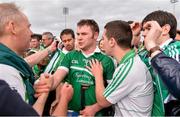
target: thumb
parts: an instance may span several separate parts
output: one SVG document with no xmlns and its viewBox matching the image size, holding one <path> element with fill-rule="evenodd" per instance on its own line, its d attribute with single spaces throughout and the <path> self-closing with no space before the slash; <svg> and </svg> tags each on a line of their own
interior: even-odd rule
<svg viewBox="0 0 180 117">
<path fill-rule="evenodd" d="M 80 113 L 80 115 L 83 115 L 84 114 L 84 110 L 81 110 Z"/>
</svg>

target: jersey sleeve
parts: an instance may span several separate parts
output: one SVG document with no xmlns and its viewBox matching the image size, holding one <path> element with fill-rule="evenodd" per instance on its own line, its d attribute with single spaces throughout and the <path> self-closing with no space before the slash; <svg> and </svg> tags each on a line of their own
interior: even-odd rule
<svg viewBox="0 0 180 117">
<path fill-rule="evenodd" d="M 108 85 L 105 90 L 103 96 L 104 94 L 104 96 L 110 103 L 114 104 L 118 102 L 124 97 L 128 95 L 134 88 L 133 83 L 134 85 L 132 78 L 128 77 L 127 76 L 128 73 L 131 67 L 131 64 L 128 64 L 128 62 L 126 66 L 126 64 L 122 66 L 119 66 L 118 69 L 116 69 L 115 73 L 114 73 L 112 81 Z"/>
<path fill-rule="evenodd" d="M 65 68 L 69 70 L 71 62 L 71 53 L 67 53 L 63 58 L 58 68 L 58 69 L 63 68 Z"/>
<path fill-rule="evenodd" d="M 66 54 L 62 60 L 58 68 L 58 69 L 62 69 L 66 71 L 67 72 L 69 72 L 70 67 L 71 63 L 71 57 L 72 59 L 71 55 L 72 56 L 71 52 L 70 52 Z M 63 80 L 62 82 L 70 82 L 70 80 L 67 75 Z"/>
</svg>

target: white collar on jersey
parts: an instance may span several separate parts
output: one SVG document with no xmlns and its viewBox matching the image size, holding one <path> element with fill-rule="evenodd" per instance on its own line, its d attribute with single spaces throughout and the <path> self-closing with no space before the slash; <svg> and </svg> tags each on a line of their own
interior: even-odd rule
<svg viewBox="0 0 180 117">
<path fill-rule="evenodd" d="M 63 47 L 62 50 L 63 53 L 66 54 L 69 52 L 69 51 L 64 48 L 66 47 Z"/>
<path fill-rule="evenodd" d="M 84 53 L 81 51 L 83 55 L 87 58 L 94 54 L 95 53 L 100 53 L 101 52 L 99 48 L 97 46 L 95 50 L 93 50 L 95 51 L 89 54 L 88 55 Z"/>
<path fill-rule="evenodd" d="M 165 46 L 169 45 L 170 42 L 174 40 L 171 38 L 167 40 L 159 46 L 162 50 Z"/>
</svg>

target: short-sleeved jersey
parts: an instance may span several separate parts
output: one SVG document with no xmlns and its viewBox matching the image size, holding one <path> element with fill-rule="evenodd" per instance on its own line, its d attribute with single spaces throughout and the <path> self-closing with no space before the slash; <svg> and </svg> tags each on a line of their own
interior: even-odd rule
<svg viewBox="0 0 180 117">
<path fill-rule="evenodd" d="M 106 55 L 101 53 L 99 49 L 96 49 L 94 53 L 88 56 L 84 55 L 81 51 L 77 51 L 77 50 L 70 52 L 67 54 L 65 56 L 59 68 L 58 69 L 64 68 L 64 67 L 68 69 L 69 71 L 68 75 L 66 76 L 65 81 L 70 83 L 73 87 L 74 91 L 74 94 L 72 99 L 69 104 L 69 109 L 72 110 L 79 112 L 82 109 L 81 104 L 81 86 L 84 85 L 88 86 L 89 87 L 85 90 L 85 94 L 84 101 L 85 105 L 91 105 L 96 103 L 95 88 L 95 78 L 92 74 L 86 67 L 87 66 L 89 66 L 89 61 L 92 59 L 96 59 L 102 63 L 103 67 L 103 74 L 104 80 L 111 80 L 114 70 L 114 64 L 111 58 Z"/>
<path fill-rule="evenodd" d="M 168 90 L 167 89 L 164 85 L 162 81 L 159 77 L 158 75 L 153 69 L 150 62 L 150 58 L 148 56 L 148 52 L 145 50 L 143 50 L 139 52 L 140 57 L 147 66 L 148 67 L 153 79 L 154 83 L 154 91 L 155 89 L 154 96 L 154 105 L 153 109 L 152 116 L 163 116 L 165 112 L 163 102 L 166 103 L 170 100 L 174 99 L 173 98 L 172 95 L 170 95 Z M 180 62 L 180 41 L 175 41 L 171 39 L 169 39 L 162 45 L 160 47 L 166 55 L 175 59 L 179 62 Z"/>
<path fill-rule="evenodd" d="M 135 52 L 136 51 L 132 50 L 126 54 L 122 59 L 119 64 L 114 73 L 112 81 L 109 83 L 104 92 L 104 96 L 110 103 L 115 104 L 115 116 L 122 116 L 126 117 L 137 116 L 150 116 L 153 103 L 153 84 L 151 76 L 145 64 L 143 63 L 138 55 L 135 55 Z"/>
<path fill-rule="evenodd" d="M 53 74 L 56 70 L 62 61 L 65 55 L 62 51 L 58 49 L 55 53 L 51 59 L 49 63 L 46 67 L 44 71 L 45 73 L 49 73 Z"/>
</svg>

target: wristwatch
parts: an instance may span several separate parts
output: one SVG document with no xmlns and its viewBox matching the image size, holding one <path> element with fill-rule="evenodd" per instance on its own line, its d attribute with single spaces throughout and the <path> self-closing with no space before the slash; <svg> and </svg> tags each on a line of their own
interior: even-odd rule
<svg viewBox="0 0 180 117">
<path fill-rule="evenodd" d="M 52 53 L 50 49 L 48 47 L 47 49 L 48 55 L 51 55 Z"/>
</svg>

